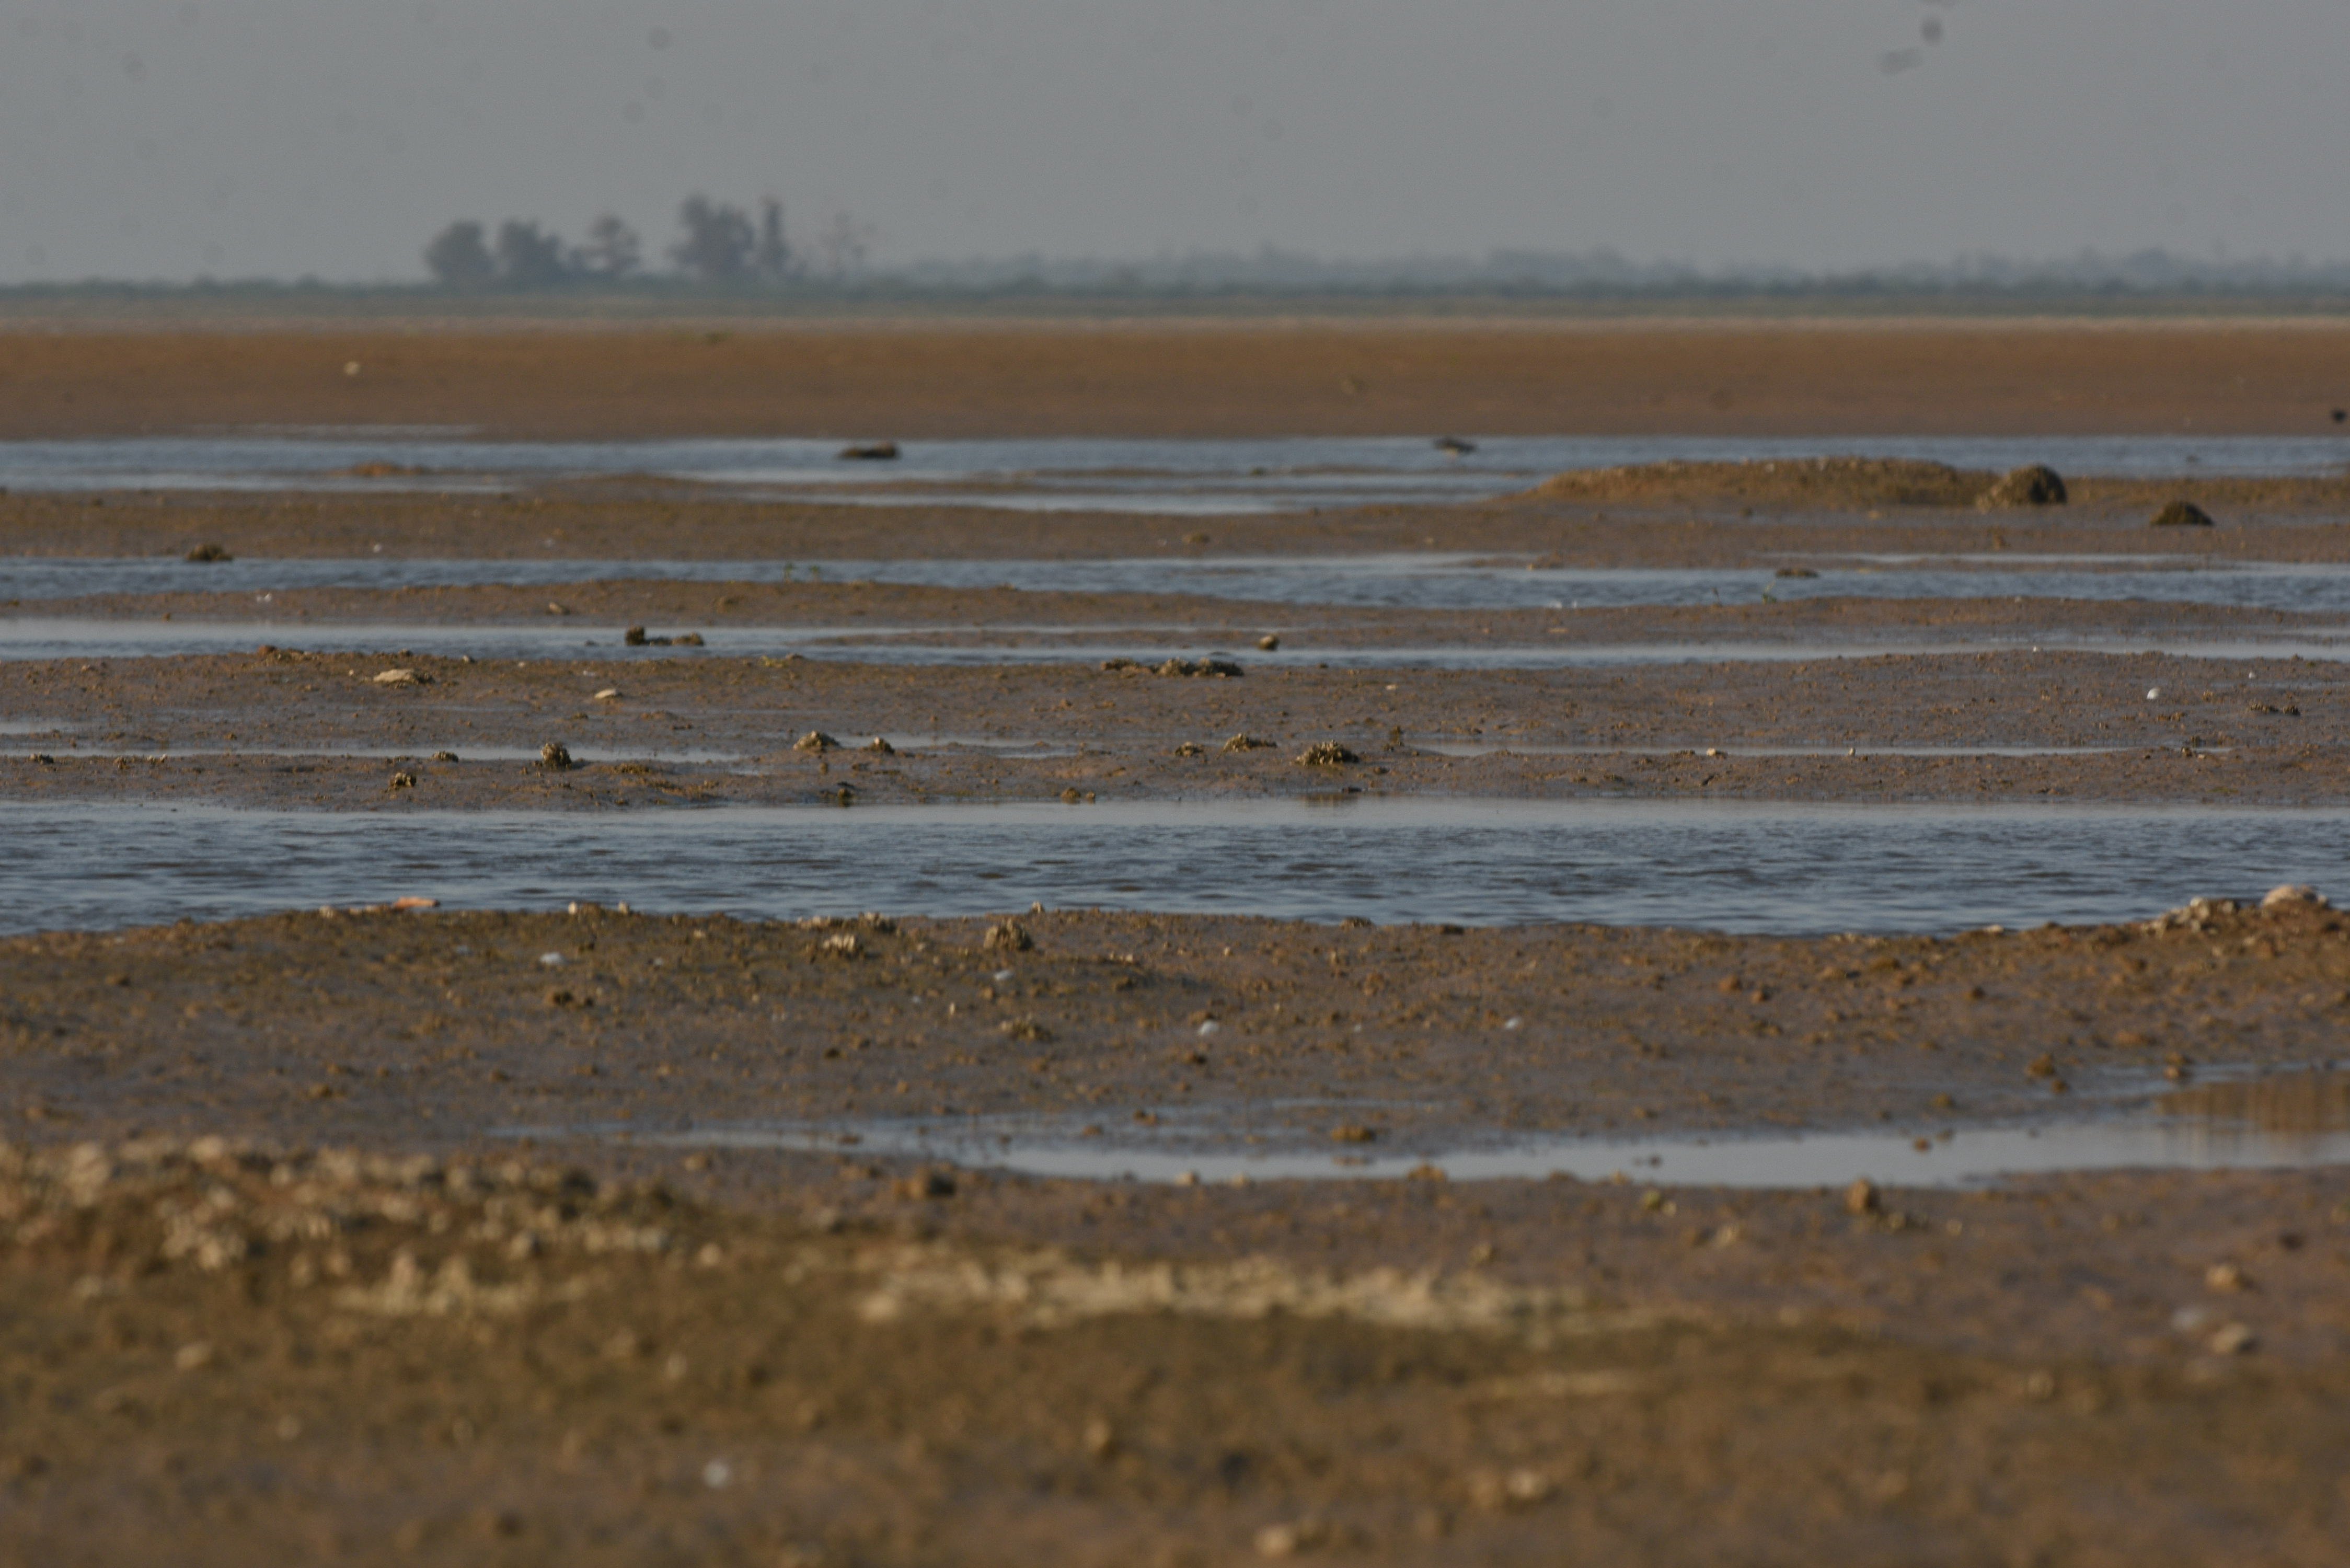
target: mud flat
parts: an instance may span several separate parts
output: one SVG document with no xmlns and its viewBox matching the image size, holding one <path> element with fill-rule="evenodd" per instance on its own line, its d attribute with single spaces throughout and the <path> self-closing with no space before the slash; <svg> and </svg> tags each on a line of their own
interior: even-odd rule
<svg viewBox="0 0 2350 1568">
<path fill-rule="evenodd" d="M 230 1563 L 276 1551 L 363 1561 L 462 1561 L 1231 1562 L 1318 1553 L 1401 1562 L 1500 1561 L 1718 1562 L 1803 1536 L 1809 1557 L 2188 1563 L 2242 1552 L 2316 1564 L 2338 1541 L 2350 1180 L 2338 1171 L 2052 1176 L 1982 1188 L 1736 1190 L 1549 1179 L 1407 1179 L 1198 1185 L 1047 1180 L 867 1155 L 854 1134 L 874 1112 L 966 1118 L 971 1108 L 1073 1109 L 1131 1146 L 1202 1106 L 1332 1158 L 1545 1124 L 1833 1127 L 1886 1114 L 1921 1137 L 1988 1118 L 2058 1132 L 2112 1079 L 2138 1105 L 2185 1081 L 2184 1111 L 2309 1139 L 2346 1119 L 2327 1062 L 2349 958 L 2330 910 L 2191 910 L 2164 924 L 1948 941 L 1743 941 L 1667 932 L 1316 929 L 1144 917 L 773 926 L 723 920 L 346 913 L 0 943 L 16 1148 L 4 1152 L 6 1550 L 27 1563 L 77 1552 Z M 657 1134 L 767 1114 L 837 1127 L 831 1154 L 675 1147 Z M 2285 1073 L 2239 1087 L 2221 1065 Z M 2085 1493 L 2127 1504 L 2088 1521 Z"/>
<path fill-rule="evenodd" d="M 87 566 L 17 573 L 1 672 L 0 1562 L 967 1563 L 1526 1562 L 2333 1563 L 2350 1527 L 2350 921 L 2274 882 L 2350 889 L 2350 753 L 2325 570 L 2345 559 L 2338 480 L 2201 491 L 2217 527 L 2150 530 L 2151 487 L 2021 513 L 1748 487 L 1743 471 L 1469 506 L 1368 508 L 1250 523 L 750 502 L 652 481 L 481 496 L 0 497 L 0 547 Z M 47 390 L 158 376 L 99 421 L 172 422 L 208 369 L 232 417 L 258 417 L 321 349 L 360 419 L 536 385 L 514 418 L 590 429 L 745 342 L 615 340 L 643 375 L 628 393 L 564 394 L 568 340 L 411 344 L 411 363 L 319 338 L 109 346 Z M 1792 586 L 1775 603 L 1278 600 L 1140 572 L 1079 582 L 734 580 L 726 562 L 1288 562 L 1436 553 L 1544 569 L 1739 571 Z M 2136 347 L 2014 333 L 1921 360 L 1950 389 L 2061 348 L 2142 383 L 2126 420 L 2185 417 Z M 2301 568 L 2314 597 L 2012 592 L 2002 573 L 2242 575 Z M 1038 351 L 977 337 L 901 361 L 850 338 L 836 410 L 974 355 Z M 2318 389 L 2300 338 L 2244 337 L 2201 348 L 2270 355 L 2238 417 Z M 711 419 L 828 339 L 776 334 L 689 410 Z M 1918 593 L 1797 597 L 1804 576 L 1929 558 Z M 374 561 L 529 565 L 531 577 L 370 578 Z M 1806 360 L 1825 408 L 1875 372 L 1877 338 L 1843 369 Z M 1007 381 L 1117 369 L 1076 337 Z M 339 576 L 205 579 L 276 559 Z M 704 581 L 605 569 L 632 560 L 697 563 Z"/>
<path fill-rule="evenodd" d="M 1162 435 L 1607 431 L 1796 433 L 2324 432 L 2350 393 L 2342 371 L 2350 329 L 2335 320 L 2287 322 L 1665 323 L 1232 323 L 827 327 L 810 329 L 421 331 L 325 325 L 296 331 L 11 332 L 0 377 L 0 435 L 50 437 L 274 426 L 464 427 L 495 438 L 757 434 L 872 438 L 993 433 Z"/>
</svg>

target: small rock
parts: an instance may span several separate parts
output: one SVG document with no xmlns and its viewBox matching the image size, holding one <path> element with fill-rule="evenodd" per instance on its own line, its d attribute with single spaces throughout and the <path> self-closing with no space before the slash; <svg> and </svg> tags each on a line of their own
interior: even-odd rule
<svg viewBox="0 0 2350 1568">
<path fill-rule="evenodd" d="M 795 742 L 793 749 L 796 751 L 822 753 L 839 748 L 837 739 L 823 732 L 812 730 Z"/>
<path fill-rule="evenodd" d="M 2281 885 L 2265 894 L 2259 904 L 2263 913 L 2298 908 L 2324 909 L 2330 907 L 2327 898 L 2314 887 L 2307 885 Z"/>
<path fill-rule="evenodd" d="M 2247 1325 L 2239 1322 L 2230 1322 L 2213 1333 L 2206 1343 L 2208 1347 L 2213 1354 L 2225 1356 L 2246 1354 L 2258 1347 L 2257 1334 Z"/>
<path fill-rule="evenodd" d="M 421 677 L 414 669 L 399 668 L 386 670 L 372 677 L 372 683 L 382 686 L 429 684 L 429 678 Z"/>
<path fill-rule="evenodd" d="M 883 737 L 876 735 L 862 749 L 868 752 L 882 754 L 896 754 L 896 748 Z"/>
<path fill-rule="evenodd" d="M 1872 1214 L 1881 1211 L 1881 1199 L 1879 1191 L 1874 1183 L 1865 1178 L 1855 1180 L 1846 1189 L 1845 1195 L 1845 1205 L 1848 1212 L 1856 1216 Z"/>
<path fill-rule="evenodd" d="M 1360 756 L 1336 741 L 1325 741 L 1311 745 L 1295 760 L 1297 765 L 1315 766 L 1336 766 L 1353 764 L 1360 761 Z"/>
<path fill-rule="evenodd" d="M 625 628 L 623 639 L 626 646 L 644 646 L 647 641 L 646 628 L 641 624 Z"/>
<path fill-rule="evenodd" d="M 190 549 L 184 558 L 187 562 L 202 564 L 224 563 L 235 558 L 221 545 L 212 543 L 203 543 Z"/>
<path fill-rule="evenodd" d="M 2210 527 L 2215 524 L 2210 514 L 2192 503 L 2182 500 L 2172 500 L 2150 519 L 2149 526 L 2159 527 L 2183 526 Z"/>
<path fill-rule="evenodd" d="M 2069 497 L 2064 480 L 2052 469 L 2036 463 L 2013 470 L 1991 486 L 1976 502 L 1979 511 L 2064 504 Z"/>
<path fill-rule="evenodd" d="M 926 1169 L 905 1178 L 897 1183 L 895 1189 L 900 1198 L 917 1200 L 949 1199 L 956 1195 L 958 1185 L 951 1173 L 938 1169 Z"/>
<path fill-rule="evenodd" d="M 2223 1262 L 2210 1266 L 2205 1272 L 2205 1284 L 2211 1290 L 2225 1293 L 2239 1293 L 2251 1288 L 2251 1282 L 2241 1266 L 2231 1262 Z"/>
<path fill-rule="evenodd" d="M 1276 651 L 1280 646 L 1280 638 L 1276 635 L 1268 634 L 1259 637 L 1257 646 L 1261 651 Z"/>
<path fill-rule="evenodd" d="M 572 768 L 575 764 L 567 746 L 558 742 L 549 742 L 543 745 L 540 753 L 539 764 L 542 768 L 551 771 L 561 771 Z"/>
<path fill-rule="evenodd" d="M 1269 1525 L 1260 1530 L 1254 1538 L 1255 1549 L 1261 1556 L 1274 1559 L 1287 1558 L 1326 1544 L 1331 1537 L 1328 1526 L 1323 1521 L 1309 1519 L 1290 1522 Z"/>
</svg>

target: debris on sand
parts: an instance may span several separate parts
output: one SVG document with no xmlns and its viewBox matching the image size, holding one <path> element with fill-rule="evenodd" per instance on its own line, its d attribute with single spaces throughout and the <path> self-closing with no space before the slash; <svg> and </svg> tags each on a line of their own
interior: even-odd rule
<svg viewBox="0 0 2350 1568">
<path fill-rule="evenodd" d="M 2213 518 L 2198 505 L 2184 500 L 2172 500 L 2150 519 L 2149 526 L 2158 527 L 2185 526 L 2208 527 L 2215 525 Z"/>
<path fill-rule="evenodd" d="M 572 757 L 566 745 L 558 742 L 548 742 L 542 746 L 538 763 L 542 768 L 551 771 L 561 771 L 570 769 L 575 765 Z"/>
<path fill-rule="evenodd" d="M 837 456 L 839 461 L 879 462 L 897 461 L 901 455 L 898 443 L 892 440 L 868 443 L 853 443 L 839 450 Z"/>
<path fill-rule="evenodd" d="M 384 670 L 372 677 L 372 683 L 381 686 L 392 686 L 429 684 L 432 679 L 411 668 L 396 668 Z"/>
<path fill-rule="evenodd" d="M 1014 921 L 1009 920 L 987 927 L 982 945 L 985 950 L 1027 951 L 1034 949 L 1033 939 L 1024 927 Z"/>
<path fill-rule="evenodd" d="M 202 564 L 224 563 L 232 561 L 235 558 L 224 547 L 214 543 L 203 543 L 190 549 L 183 557 L 187 562 Z"/>
<path fill-rule="evenodd" d="M 619 700 L 622 694 L 618 688 L 603 688 L 593 693 L 592 701 L 615 701 Z"/>
<path fill-rule="evenodd" d="M 1224 753 L 1243 753 L 1255 750 L 1273 748 L 1276 742 L 1246 733 L 1236 733 L 1225 742 L 1220 749 Z"/>
<path fill-rule="evenodd" d="M 1152 674 L 1172 678 L 1240 678 L 1245 673 L 1241 666 L 1232 661 L 1211 657 L 1195 659 L 1171 658 L 1154 667 L 1128 658 L 1116 657 L 1101 661 L 1102 671 L 1124 674 Z"/>
<path fill-rule="evenodd" d="M 1358 755 L 1345 746 L 1334 741 L 1325 741 L 1311 745 L 1295 759 L 1297 765 L 1313 766 L 1337 766 L 1357 763 L 1361 760 Z"/>
<path fill-rule="evenodd" d="M 838 749 L 839 742 L 827 732 L 812 730 L 802 736 L 794 742 L 793 749 L 796 751 L 821 753 Z"/>
<path fill-rule="evenodd" d="M 2006 473 L 1976 499 L 1977 509 L 1983 511 L 2066 504 L 2068 494 L 2064 481 L 2052 469 L 2043 464 L 2029 464 Z"/>
</svg>

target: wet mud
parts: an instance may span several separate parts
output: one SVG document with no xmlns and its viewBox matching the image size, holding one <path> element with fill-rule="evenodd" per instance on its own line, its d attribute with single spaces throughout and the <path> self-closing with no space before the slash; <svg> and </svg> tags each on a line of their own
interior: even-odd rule
<svg viewBox="0 0 2350 1568">
<path fill-rule="evenodd" d="M 1823 1191 L 1601 1180 L 1454 1179 L 1445 1158 L 1539 1142 L 1876 1134 L 1913 1140 L 2122 1117 L 2221 1118 L 2288 1141 L 2337 1126 L 2350 927 L 2323 902 L 2162 907 L 2262 887 L 2181 887 L 2128 923 L 1943 936 L 1777 937 L 1625 926 L 1388 925 L 1050 909 L 772 921 L 582 906 L 571 914 L 358 908 L 0 938 L 0 1562 L 963 1563 L 1557 1562 L 2331 1563 L 2350 1521 L 2343 1474 L 2350 1178 L 2343 1169 L 2085 1171 L 1931 1189 L 1882 1168 Z M 520 807 L 580 826 L 716 807 L 1057 800 L 1067 806 L 1312 798 L 2340 805 L 2350 770 L 2344 711 L 2324 618 L 2191 605 L 1969 597 L 1586 611 L 1362 611 L 1169 594 L 648 582 L 223 596 L 189 563 L 184 591 L 0 607 L 121 627 L 270 621 L 268 651 L 0 660 L 0 803 L 299 808 L 358 819 Z M 1846 494 L 1762 495 L 1651 477 L 1597 494 L 1213 523 L 756 503 L 648 482 L 484 497 L 0 497 L 0 549 L 25 554 L 699 559 L 1078 558 L 1466 550 L 1565 565 L 1767 566 L 1849 554 L 2158 556 L 2174 565 L 2348 560 L 2332 481 L 2074 489 L 2071 506 L 1991 514 Z M 1191 1182 L 1066 1179 L 907 1153 L 874 1129 L 937 1125 L 977 1138 L 1029 1126 L 1107 1151 L 1283 1154 L 1336 1179 Z M 404 647 L 306 652 L 304 628 L 364 622 L 474 631 L 552 622 L 599 645 L 515 661 Z M 822 657 L 751 656 L 651 639 L 758 627 L 830 635 Z M 1679 649 L 1679 661 L 1511 669 L 1512 649 Z M 190 408 L 168 376 L 105 419 L 166 429 Z M 619 405 L 585 396 L 525 408 L 521 425 L 589 430 Z M 2200 497 L 2216 527 L 2147 529 L 2170 494 Z M 978 416 L 906 405 L 876 436 Z M 355 419 L 409 406 L 362 374 Z M 1452 669 L 1368 663 L 1440 649 Z M 2274 429 L 2272 385 L 2238 420 Z M 225 418 L 279 395 L 228 388 Z M 254 349 L 282 368 L 325 341 Z M 2129 419 L 2178 412 L 2158 386 Z"/>
</svg>

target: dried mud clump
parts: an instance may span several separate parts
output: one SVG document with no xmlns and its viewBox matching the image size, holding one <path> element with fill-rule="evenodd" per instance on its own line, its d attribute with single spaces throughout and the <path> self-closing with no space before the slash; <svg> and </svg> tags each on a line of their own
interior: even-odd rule
<svg viewBox="0 0 2350 1568">
<path fill-rule="evenodd" d="M 2033 464 L 2015 469 L 2002 477 L 1976 499 L 1978 510 L 1988 511 L 2066 504 L 2068 498 L 2067 487 L 2061 476 L 2046 465 Z"/>
<path fill-rule="evenodd" d="M 1299 766 L 1338 766 L 1357 763 L 1361 760 L 1357 753 L 1338 742 L 1326 741 L 1310 745 L 1295 760 Z"/>
<path fill-rule="evenodd" d="M 2149 525 L 2156 527 L 2189 526 L 2193 527 L 2210 527 L 2214 525 L 2214 519 L 2198 505 L 2184 500 L 2172 500 L 2150 519 Z"/>
<path fill-rule="evenodd" d="M 1241 666 L 1230 660 L 1212 658 L 1191 659 L 1172 657 L 1155 667 L 1121 656 L 1101 661 L 1102 671 L 1130 675 L 1155 674 L 1161 677 L 1229 679 L 1242 677 L 1244 672 Z"/>
<path fill-rule="evenodd" d="M 1746 504 L 1838 508 L 1877 505 L 1962 507 L 1980 495 L 1989 476 L 1924 460 L 1834 458 L 1741 462 L 1667 462 L 1561 474 L 1537 487 L 1533 495 L 1539 499 L 1659 504 L 1726 502 Z"/>
</svg>

